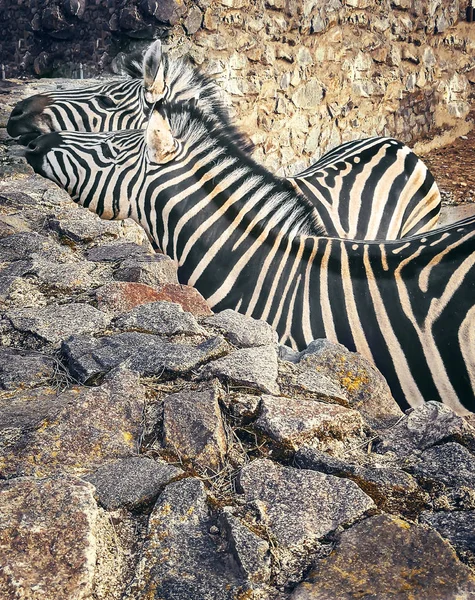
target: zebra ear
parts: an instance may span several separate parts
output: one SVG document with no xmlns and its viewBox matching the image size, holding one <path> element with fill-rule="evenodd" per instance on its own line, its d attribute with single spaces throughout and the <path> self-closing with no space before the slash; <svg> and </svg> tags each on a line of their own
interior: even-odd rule
<svg viewBox="0 0 475 600">
<path fill-rule="evenodd" d="M 159 110 L 154 110 L 148 123 L 145 135 L 149 159 L 152 163 L 159 164 L 164 164 L 172 160 L 176 155 L 178 148 L 178 143 L 174 138 L 167 118 L 160 114 Z"/>
<path fill-rule="evenodd" d="M 148 49 L 144 57 L 143 67 L 145 95 L 146 100 L 151 103 L 155 102 L 163 97 L 165 89 L 164 60 L 163 59 L 162 46 L 160 40 L 156 40 Z"/>
</svg>

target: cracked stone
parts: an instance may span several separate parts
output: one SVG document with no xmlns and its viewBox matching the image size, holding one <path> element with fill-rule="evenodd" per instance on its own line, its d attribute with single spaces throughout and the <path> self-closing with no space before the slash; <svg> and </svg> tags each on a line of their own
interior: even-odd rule
<svg viewBox="0 0 475 600">
<path fill-rule="evenodd" d="M 0 348 L 0 389 L 8 390 L 18 388 L 27 388 L 31 386 L 35 386 L 53 377 L 55 370 L 55 364 L 51 357 L 28 351 L 14 348 Z"/>
</svg>

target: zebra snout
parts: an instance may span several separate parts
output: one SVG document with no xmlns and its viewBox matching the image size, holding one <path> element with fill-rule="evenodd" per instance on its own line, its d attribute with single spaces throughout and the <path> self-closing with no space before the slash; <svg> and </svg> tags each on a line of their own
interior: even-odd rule
<svg viewBox="0 0 475 600">
<path fill-rule="evenodd" d="M 40 117 L 47 106 L 51 104 L 52 100 L 48 96 L 39 94 L 21 101 L 15 106 L 10 115 L 7 125 L 7 131 L 10 136 L 14 138 L 20 137 L 20 143 L 28 143 L 19 136 L 35 133 L 37 135 L 46 132 L 41 130 L 40 125 Z"/>
</svg>

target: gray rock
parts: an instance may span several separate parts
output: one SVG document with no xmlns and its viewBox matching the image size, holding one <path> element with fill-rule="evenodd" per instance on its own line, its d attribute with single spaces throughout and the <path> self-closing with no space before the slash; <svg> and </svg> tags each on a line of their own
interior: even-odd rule
<svg viewBox="0 0 475 600">
<path fill-rule="evenodd" d="M 443 511 L 434 513 L 428 512 L 421 513 L 420 519 L 421 523 L 426 524 L 437 530 L 440 535 L 448 540 L 456 550 L 459 556 L 466 561 L 473 568 L 475 565 L 475 510 L 468 511 L 457 511 L 449 512 Z"/>
<path fill-rule="evenodd" d="M 298 582 L 314 560 L 321 539 L 340 526 L 353 522 L 375 506 L 373 501 L 351 481 L 312 471 L 283 467 L 266 459 L 258 459 L 243 467 L 238 478 L 239 488 L 243 491 L 247 510 L 256 512 L 256 523 L 250 523 L 267 532 L 268 539 L 272 541 L 273 555 L 279 565 L 276 582 L 281 586 Z"/>
<path fill-rule="evenodd" d="M 0 561 L 2 568 L 0 575 L 1 596 L 5 599 L 21 598 L 25 600 L 33 600 L 40 597 L 45 600 L 78 600 L 92 596 L 97 555 L 97 538 L 104 534 L 99 525 L 99 511 L 92 495 L 93 488 L 90 484 L 71 478 L 64 477 L 52 479 L 37 479 L 21 478 L 0 482 L 0 512 L 2 516 L 0 527 Z"/>
<path fill-rule="evenodd" d="M 0 301 L 4 301 L 7 299 L 12 286 L 18 279 L 28 273 L 31 269 L 33 265 L 33 261 L 23 260 L 19 260 L 7 264 L 4 268 L 0 270 Z"/>
<path fill-rule="evenodd" d="M 181 305 L 163 301 L 159 301 L 140 305 L 115 319 L 114 325 L 123 331 L 139 331 L 144 333 L 148 333 L 162 335 L 171 335 L 182 334 L 186 335 L 207 334 L 206 330 L 199 326 L 192 313 L 184 312 Z"/>
<path fill-rule="evenodd" d="M 277 334 L 267 323 L 261 320 L 256 320 L 241 314 L 231 309 L 227 309 L 204 320 L 204 324 L 212 326 L 222 333 L 226 339 L 236 346 L 244 348 L 258 346 L 263 346 L 277 344 L 278 339 Z"/>
<path fill-rule="evenodd" d="M 120 224 L 116 222 L 103 220 L 93 213 L 75 208 L 66 208 L 56 217 L 51 217 L 47 222 L 48 227 L 52 230 L 58 233 L 60 237 L 66 237 L 74 242 L 83 243 L 88 243 L 106 237 L 119 237 L 120 231 Z"/>
<path fill-rule="evenodd" d="M 241 583 L 228 567 L 213 538 L 208 532 L 212 523 L 209 515 L 203 483 L 197 479 L 189 478 L 178 482 L 169 484 L 159 498 L 149 518 L 148 531 L 134 579 L 124 596 L 124 600 L 143 600 L 169 598 L 176 600 L 230 600 L 235 598 L 240 591 Z"/>
<path fill-rule="evenodd" d="M 181 469 L 160 460 L 154 460 L 139 456 L 116 460 L 106 464 L 84 478 L 96 487 L 95 496 L 98 502 L 108 510 L 114 510 L 120 508 L 125 508 L 132 510 L 146 506 L 155 501 L 159 494 L 166 485 L 183 474 Z"/>
<path fill-rule="evenodd" d="M 33 254 L 43 251 L 47 251 L 52 244 L 47 238 L 36 233 L 16 233 L 0 239 L 0 255 L 3 261 L 29 260 Z"/>
<path fill-rule="evenodd" d="M 114 271 L 114 278 L 119 281 L 137 282 L 152 286 L 158 286 L 167 283 L 178 284 L 177 270 L 177 266 L 175 262 L 167 256 L 157 253 L 157 254 L 141 256 L 139 255 L 125 260 L 121 263 L 119 268 Z"/>
<path fill-rule="evenodd" d="M 51 261 L 50 257 L 41 255 L 34 263 L 31 273 L 37 277 L 43 290 L 47 289 L 50 294 L 61 292 L 71 293 L 81 291 L 88 291 L 92 288 L 96 287 L 105 283 L 106 279 L 106 273 L 97 273 L 94 265 L 85 261 L 60 263 Z"/>
<path fill-rule="evenodd" d="M 308 579 L 296 588 L 290 600 L 326 600 L 333 599 L 350 600 L 355 598 L 355 590 L 360 598 L 386 598 L 391 596 L 403 600 L 432 600 L 436 598 L 451 600 L 466 598 L 475 593 L 475 578 L 469 569 L 458 560 L 452 548 L 435 531 L 386 515 L 379 515 L 365 520 L 343 532 L 333 552 L 326 558 L 317 562 Z"/>
<path fill-rule="evenodd" d="M 390 451 L 402 457 L 408 455 L 417 450 L 423 450 L 446 441 L 455 441 L 465 445 L 470 449 L 475 450 L 475 429 L 463 418 L 454 413 L 450 408 L 440 403 L 431 401 L 416 408 L 402 421 L 392 428 L 381 432 L 382 441 L 377 448 L 382 452 Z"/>
<path fill-rule="evenodd" d="M 298 363 L 301 357 L 301 353 L 294 350 L 288 346 L 279 344 L 278 349 L 278 353 L 279 359 L 293 363 Z"/>
<path fill-rule="evenodd" d="M 427 483 L 442 484 L 447 487 L 462 487 L 470 489 L 475 492 L 475 455 L 459 444 L 452 442 L 437 446 L 424 451 L 418 458 L 414 459 L 414 464 L 406 468 L 419 479 Z"/>
<path fill-rule="evenodd" d="M 240 519 L 233 515 L 231 507 L 224 507 L 220 517 L 220 521 L 226 532 L 226 536 L 228 541 L 228 550 L 233 556 L 242 577 L 257 583 L 264 583 L 269 581 L 271 574 L 270 548 L 268 543 L 243 524 Z"/>
<path fill-rule="evenodd" d="M 260 402 L 260 396 L 249 394 L 230 391 L 222 400 L 230 414 L 241 423 L 247 423 L 256 418 L 258 413 Z"/>
<path fill-rule="evenodd" d="M 203 16 L 199 8 L 194 5 L 190 10 L 184 22 L 184 26 L 187 33 L 191 35 L 197 32 L 201 26 Z"/>
<path fill-rule="evenodd" d="M 119 365 L 125 364 L 131 369 L 145 375 L 182 374 L 196 368 L 203 363 L 223 354 L 227 350 L 224 340 L 217 336 L 197 345 L 189 345 L 167 342 L 155 335 L 133 332 L 104 337 L 97 339 L 91 336 L 72 336 L 62 344 L 61 350 L 71 374 L 81 382 L 87 382 L 103 375 Z"/>
<path fill-rule="evenodd" d="M 189 460 L 203 469 L 210 469 L 218 471 L 224 459 L 227 447 L 226 435 L 219 405 L 219 400 L 223 395 L 223 391 L 216 382 L 204 383 L 195 390 L 190 389 L 166 396 L 163 402 L 163 447 L 185 460 Z"/>
<path fill-rule="evenodd" d="M 320 451 L 315 448 L 306 446 L 299 449 L 295 456 L 295 464 L 302 468 L 316 470 L 327 474 L 351 479 L 367 494 L 372 498 L 377 506 L 383 511 L 413 518 L 423 510 L 428 500 L 428 496 L 418 485 L 412 476 L 400 469 L 389 467 L 382 467 L 364 466 L 339 459 Z"/>
<path fill-rule="evenodd" d="M 86 257 L 89 261 L 100 262 L 120 262 L 128 260 L 141 258 L 145 259 L 151 255 L 146 248 L 137 244 L 129 242 L 112 242 L 95 246 L 89 249 L 86 253 Z"/>
<path fill-rule="evenodd" d="M 110 317 L 104 313 L 87 304 L 70 304 L 66 305 L 51 305 L 39 308 L 31 308 L 15 309 L 7 311 L 6 316 L 16 330 L 25 333 L 34 335 L 49 343 L 55 344 L 74 334 L 78 335 L 100 331 L 106 328 L 110 321 Z"/>
<path fill-rule="evenodd" d="M 350 523 L 375 506 L 373 501 L 352 482 L 314 471 L 283 467 L 267 459 L 258 459 L 243 467 L 239 476 L 239 484 L 243 491 L 247 503 L 255 503 L 263 524 L 269 528 L 278 544 L 285 547 L 299 547 L 321 538 L 336 529 L 340 525 Z"/>
<path fill-rule="evenodd" d="M 76 474 L 97 468 L 107 461 L 136 455 L 142 430 L 141 422 L 145 401 L 144 389 L 139 383 L 137 375 L 125 370 L 116 370 L 104 384 L 95 388 L 72 388 L 61 394 L 50 388 L 29 391 L 15 397 L 9 404 L 4 400 L 0 406 L 0 412 L 5 429 L 2 433 L 5 437 L 13 430 L 13 435 L 9 435 L 9 442 L 0 452 L 0 477 L 10 478 L 26 475 L 43 476 L 65 472 Z"/>
<path fill-rule="evenodd" d="M 55 363 L 52 358 L 38 353 L 34 353 L 13 348 L 0 348 L 0 389 L 8 390 L 18 388 L 27 388 L 31 386 L 36 386 L 52 378 L 55 371 Z"/>
<path fill-rule="evenodd" d="M 374 365 L 359 354 L 351 352 L 341 345 L 324 340 L 314 340 L 302 354 L 299 364 L 302 367 L 316 371 L 328 377 L 342 386 L 346 392 L 351 407 L 359 410 L 370 426 L 377 430 L 383 429 L 394 424 L 403 414 L 393 397 L 384 378 Z"/>
<path fill-rule="evenodd" d="M 271 394 L 279 394 L 280 391 L 277 382 L 278 369 L 276 349 L 272 346 L 263 346 L 258 348 L 250 348 L 240 349 L 225 357 L 214 361 L 202 368 L 201 375 L 204 378 L 209 378 L 216 377 L 228 383 L 232 386 L 241 386 L 259 390 Z"/>
<path fill-rule="evenodd" d="M 359 412 L 336 405 L 310 400 L 302 400 L 264 395 L 261 400 L 260 413 L 254 425 L 285 448 L 296 450 L 304 444 L 314 442 L 321 448 L 325 448 L 328 443 L 335 439 L 342 440 L 360 435 L 363 428 L 363 422 Z"/>
</svg>

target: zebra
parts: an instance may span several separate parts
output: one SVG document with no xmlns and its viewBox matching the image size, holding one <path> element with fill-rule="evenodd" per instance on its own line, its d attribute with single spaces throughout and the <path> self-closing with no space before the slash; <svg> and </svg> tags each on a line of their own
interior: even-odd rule
<svg viewBox="0 0 475 600">
<path fill-rule="evenodd" d="M 367 139 L 348 142 L 330 151 L 307 170 L 287 178 L 313 205 L 328 235 L 356 239 L 394 239 L 427 231 L 435 226 L 440 212 L 441 198 L 436 182 L 424 163 L 404 144 L 390 137 L 372 137 Z M 157 101 L 198 101 L 203 112 L 216 119 L 217 127 L 232 125 L 232 120 L 229 109 L 224 102 L 220 88 L 185 59 L 170 59 L 157 40 L 146 52 L 142 63 L 135 55 L 125 64 L 132 79 L 105 83 L 84 89 L 52 92 L 31 97 L 19 103 L 12 112 L 7 128 L 9 134 L 25 144 L 38 135 L 54 131 L 110 131 L 145 127 L 151 106 Z M 248 152 L 253 147 L 249 141 Z"/>
<path fill-rule="evenodd" d="M 254 162 L 238 130 L 232 127 L 217 128 L 215 121 L 200 110 L 199 103 L 158 103 L 154 108 L 145 130 L 104 133 L 57 132 L 39 137 L 29 144 L 25 156 L 34 170 L 65 188 L 75 202 L 106 219 L 135 219 L 155 241 L 159 249 L 177 262 L 180 282 L 196 286 L 215 312 L 230 308 L 257 319 L 264 319 L 278 331 L 280 342 L 302 350 L 315 338 L 327 338 L 369 358 L 385 376 L 394 396 L 402 407 L 416 406 L 427 400 L 440 400 L 462 415 L 475 410 L 475 217 L 427 233 L 399 240 L 385 241 L 351 240 L 326 236 L 316 214 L 308 209 L 309 201 L 291 185 Z"/>
</svg>

